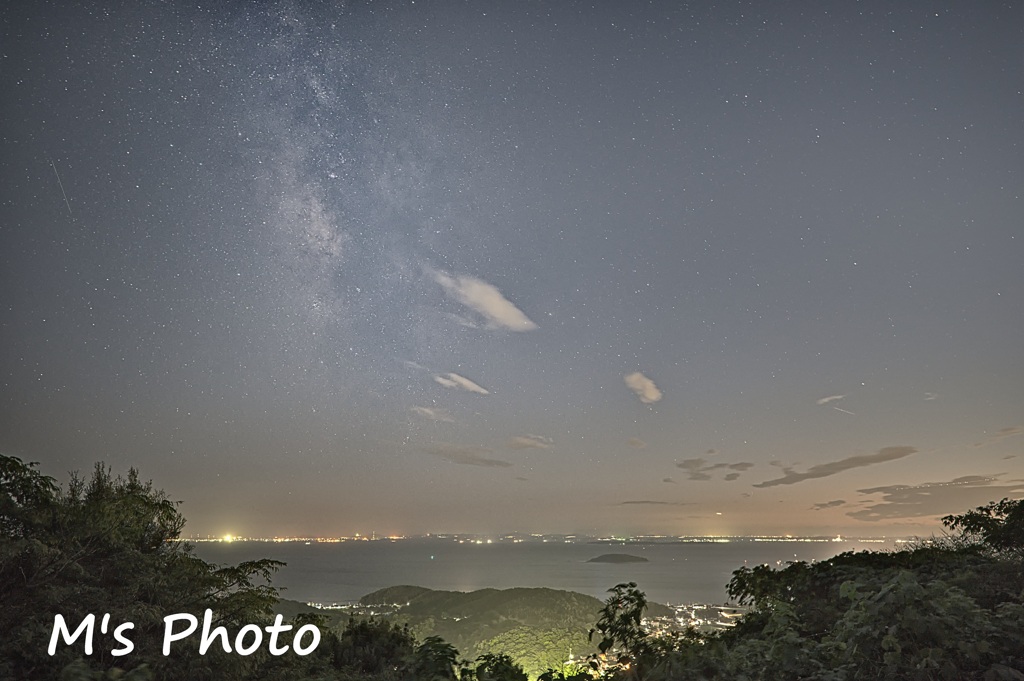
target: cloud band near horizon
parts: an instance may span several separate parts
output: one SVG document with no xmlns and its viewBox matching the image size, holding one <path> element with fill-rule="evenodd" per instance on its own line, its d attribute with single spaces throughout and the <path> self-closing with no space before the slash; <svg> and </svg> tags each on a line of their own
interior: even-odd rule
<svg viewBox="0 0 1024 681">
<path fill-rule="evenodd" d="M 813 466 L 805 472 L 797 472 L 791 469 L 784 469 L 785 474 L 781 477 L 769 480 L 753 485 L 754 487 L 761 488 L 793 484 L 806 480 L 826 477 L 856 468 L 874 465 L 900 459 L 918 452 L 917 448 L 906 446 L 884 447 L 874 454 L 857 455 L 836 461 Z"/>
</svg>

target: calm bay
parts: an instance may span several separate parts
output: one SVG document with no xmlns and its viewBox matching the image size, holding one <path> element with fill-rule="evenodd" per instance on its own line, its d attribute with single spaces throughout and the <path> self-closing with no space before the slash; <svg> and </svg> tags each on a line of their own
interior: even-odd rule
<svg viewBox="0 0 1024 681">
<path fill-rule="evenodd" d="M 608 589 L 621 582 L 635 581 L 651 600 L 667 604 L 690 603 L 721 603 L 727 601 L 726 586 L 733 571 L 745 565 L 783 566 L 789 560 L 824 560 L 844 551 L 893 549 L 893 543 L 778 541 L 743 541 L 657 544 L 608 544 L 540 542 L 473 544 L 425 537 L 421 539 L 336 542 L 201 542 L 194 544 L 197 556 L 220 565 L 267 557 L 287 563 L 274 578 L 273 585 L 284 588 L 282 597 L 303 602 L 349 603 L 372 591 L 389 586 L 408 584 L 442 590 L 469 591 L 486 588 L 544 587 L 574 591 L 604 599 Z M 641 563 L 593 563 L 588 560 L 605 553 L 626 553 L 648 559 Z"/>
</svg>

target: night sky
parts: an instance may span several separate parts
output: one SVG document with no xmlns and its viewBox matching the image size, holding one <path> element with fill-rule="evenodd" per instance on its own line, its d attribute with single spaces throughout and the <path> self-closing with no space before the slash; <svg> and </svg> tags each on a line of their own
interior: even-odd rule
<svg viewBox="0 0 1024 681">
<path fill-rule="evenodd" d="M 12 2 L 0 11 L 0 345 L 0 452 L 34 462 L 61 481 L 102 461 L 120 474 L 132 466 L 182 504 L 187 534 L 338 535 L 358 532 L 829 533 L 888 535 L 936 531 L 938 516 L 1024 493 L 1024 11 L 1022 2 L 679 3 L 675 2 L 85 2 Z"/>
</svg>

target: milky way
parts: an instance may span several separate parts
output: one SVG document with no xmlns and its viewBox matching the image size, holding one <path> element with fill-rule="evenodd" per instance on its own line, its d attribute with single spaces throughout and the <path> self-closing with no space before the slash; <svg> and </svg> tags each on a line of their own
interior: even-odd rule
<svg viewBox="0 0 1024 681">
<path fill-rule="evenodd" d="M 121 473 L 132 465 L 182 503 L 190 533 L 338 535 L 360 531 L 831 532 L 931 531 L 938 515 L 1024 491 L 1022 462 L 1024 286 L 1022 11 L 1019 2 L 957 7 L 914 2 L 795 8 L 735 2 L 691 9 L 672 2 L 591 6 L 573 2 L 375 3 L 144 3 L 133 5 L 41 2 L 7 12 L 2 31 L 0 276 L 3 283 L 0 448 L 61 479 L 100 460 Z M 929 501 L 900 491 L 925 485 Z"/>
</svg>

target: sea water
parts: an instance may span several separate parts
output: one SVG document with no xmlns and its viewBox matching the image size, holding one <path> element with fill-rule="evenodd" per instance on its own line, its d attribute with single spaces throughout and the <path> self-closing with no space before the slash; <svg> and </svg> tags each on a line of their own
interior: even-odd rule
<svg viewBox="0 0 1024 681">
<path fill-rule="evenodd" d="M 764 564 L 782 568 L 787 561 L 824 560 L 844 551 L 888 549 L 893 545 L 865 544 L 854 541 L 822 542 L 790 541 L 755 542 L 747 541 L 630 545 L 547 542 L 463 544 L 449 540 L 425 538 L 400 540 L 350 541 L 337 543 L 301 542 L 201 542 L 194 545 L 198 557 L 217 564 L 234 564 L 246 560 L 269 558 L 288 563 L 274 576 L 273 585 L 284 588 L 282 597 L 303 602 L 350 603 L 379 588 L 407 584 L 441 590 L 470 591 L 485 588 L 542 587 L 574 591 L 604 599 L 609 588 L 624 582 L 635 582 L 651 601 L 669 604 L 727 602 L 726 586 L 736 568 Z M 588 560 L 606 553 L 626 553 L 648 559 L 641 563 L 593 563 Z"/>
</svg>

